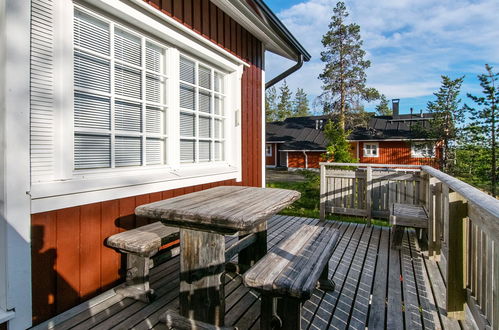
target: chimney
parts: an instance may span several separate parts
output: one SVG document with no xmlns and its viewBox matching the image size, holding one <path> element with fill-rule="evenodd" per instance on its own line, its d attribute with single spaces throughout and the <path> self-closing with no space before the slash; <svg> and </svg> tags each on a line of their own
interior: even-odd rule
<svg viewBox="0 0 499 330">
<path fill-rule="evenodd" d="M 420 117 L 423 118 L 423 111 L 421 108 L 420 113 Z"/>
<path fill-rule="evenodd" d="M 400 99 L 392 99 L 392 104 L 393 118 L 398 118 L 399 116 L 399 103 Z"/>
<path fill-rule="evenodd" d="M 413 109 L 411 106 L 410 110 L 410 114 L 412 119 L 413 113 Z"/>
</svg>

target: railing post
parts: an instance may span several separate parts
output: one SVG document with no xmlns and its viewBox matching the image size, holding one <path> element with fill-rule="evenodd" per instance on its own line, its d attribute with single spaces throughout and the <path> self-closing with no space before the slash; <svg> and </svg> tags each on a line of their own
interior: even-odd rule
<svg viewBox="0 0 499 330">
<path fill-rule="evenodd" d="M 326 170 L 325 165 L 321 164 L 320 167 L 320 220 L 323 221 L 325 220 L 326 208 L 326 199 L 327 189 Z"/>
<path fill-rule="evenodd" d="M 372 197 L 371 193 L 372 193 L 371 187 L 372 179 L 372 168 L 371 166 L 367 166 L 366 177 L 366 213 L 368 225 L 371 225 L 372 209 Z"/>
<path fill-rule="evenodd" d="M 468 215 L 468 207 L 467 202 L 462 196 L 455 192 L 448 193 L 448 213 L 444 216 L 445 221 L 444 238 L 447 247 L 446 266 L 447 264 L 446 274 L 447 292 L 446 307 L 448 316 L 457 319 L 464 319 L 464 305 L 466 300 L 465 291 L 465 274 L 466 270 L 465 259 L 466 261 L 464 248 L 466 231 L 464 230 L 465 220 Z"/>
<path fill-rule="evenodd" d="M 428 174 L 428 182 L 426 188 L 426 205 L 428 209 L 429 216 L 428 233 L 428 254 L 430 259 L 436 260 L 440 254 L 440 238 L 441 202 L 441 193 L 440 189 L 441 185 L 439 184 L 437 179 Z"/>
</svg>

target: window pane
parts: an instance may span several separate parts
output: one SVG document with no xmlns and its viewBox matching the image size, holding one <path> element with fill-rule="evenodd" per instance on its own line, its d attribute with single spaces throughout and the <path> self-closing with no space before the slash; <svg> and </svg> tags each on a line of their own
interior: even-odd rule
<svg viewBox="0 0 499 330">
<path fill-rule="evenodd" d="M 210 161 L 211 159 L 211 142 L 207 141 L 200 141 L 199 144 L 199 161 Z"/>
<path fill-rule="evenodd" d="M 224 133 L 223 120 L 217 119 L 215 119 L 215 138 L 220 139 L 220 138 L 224 138 Z"/>
<path fill-rule="evenodd" d="M 215 109 L 214 113 L 218 115 L 222 115 L 224 114 L 223 103 L 223 98 L 217 95 L 216 97 L 215 95 Z"/>
<path fill-rule="evenodd" d="M 195 135 L 195 116 L 191 114 L 184 113 L 180 113 L 180 134 L 181 136 L 190 137 L 194 137 Z"/>
<path fill-rule="evenodd" d="M 161 72 L 162 61 L 162 57 L 164 53 L 163 49 L 155 45 L 148 43 L 146 45 L 146 68 L 149 70 L 157 72 Z"/>
<path fill-rule="evenodd" d="M 141 104 L 137 103 L 133 103 L 121 101 L 115 101 L 115 126 L 116 130 L 130 131 L 137 132 L 141 132 L 142 128 L 141 111 Z"/>
<path fill-rule="evenodd" d="M 209 118 L 200 116 L 199 119 L 199 137 L 206 138 L 211 138 L 211 119 Z"/>
<path fill-rule="evenodd" d="M 186 85 L 181 85 L 180 88 L 180 107 L 183 108 L 191 110 L 195 110 L 195 97 L 194 88 Z"/>
<path fill-rule="evenodd" d="M 216 143 L 215 141 L 215 159 L 216 161 L 220 161 L 224 160 L 223 153 L 223 142 L 221 142 L 217 141 Z"/>
<path fill-rule="evenodd" d="M 199 94 L 199 111 L 207 113 L 211 113 L 211 93 L 202 91 Z"/>
<path fill-rule="evenodd" d="M 84 88 L 104 92 L 110 92 L 110 66 L 109 61 L 90 56 L 77 51 L 74 57 L 74 82 L 76 87 Z"/>
<path fill-rule="evenodd" d="M 89 94 L 75 93 L 74 100 L 74 115 L 75 127 L 80 128 L 91 128 L 110 129 L 110 99 L 107 97 L 101 97 Z"/>
<path fill-rule="evenodd" d="M 75 169 L 107 168 L 111 166 L 110 143 L 110 136 L 93 135 L 75 134 L 74 147 L 75 151 L 74 155 L 75 159 Z"/>
<path fill-rule="evenodd" d="M 214 88 L 216 92 L 219 92 L 223 93 L 223 75 L 217 72 L 215 72 L 214 79 Z"/>
<path fill-rule="evenodd" d="M 195 158 L 194 152 L 195 148 L 195 143 L 194 141 L 186 140 L 181 140 L 180 143 L 180 159 L 182 163 L 190 163 L 194 162 Z"/>
<path fill-rule="evenodd" d="M 141 138 L 137 137 L 115 137 L 115 166 L 136 166 L 141 165 L 142 155 L 142 147 Z"/>
<path fill-rule="evenodd" d="M 74 25 L 74 45 L 105 55 L 110 55 L 110 38 L 109 25 L 87 14 L 77 10 L 75 10 Z"/>
<path fill-rule="evenodd" d="M 146 100 L 150 102 L 160 103 L 165 104 L 164 94 L 165 96 L 165 83 L 163 78 L 157 75 L 151 74 L 148 73 L 146 77 Z"/>
<path fill-rule="evenodd" d="M 121 65 L 116 65 L 115 70 L 115 92 L 117 95 L 129 97 L 139 99 L 141 98 L 141 72 L 135 69 Z"/>
<path fill-rule="evenodd" d="M 211 69 L 210 69 L 206 67 L 200 66 L 199 69 L 199 86 L 209 89 L 211 89 Z"/>
<path fill-rule="evenodd" d="M 141 66 L 141 42 L 140 38 L 117 28 L 115 31 L 114 39 L 115 45 L 114 50 L 115 58 L 137 66 Z"/>
<path fill-rule="evenodd" d="M 160 108 L 156 107 L 148 106 L 146 110 L 146 132 L 149 133 L 164 134 L 165 132 L 164 128 L 165 124 L 164 121 L 165 111 Z"/>
<path fill-rule="evenodd" d="M 193 84 L 195 83 L 195 63 L 181 56 L 180 61 L 180 69 L 179 67 L 180 73 L 180 80 Z"/>
<path fill-rule="evenodd" d="M 153 165 L 163 164 L 164 162 L 164 140 L 162 139 L 156 139 L 148 138 L 146 141 L 146 164 L 149 165 L 155 164 Z"/>
</svg>

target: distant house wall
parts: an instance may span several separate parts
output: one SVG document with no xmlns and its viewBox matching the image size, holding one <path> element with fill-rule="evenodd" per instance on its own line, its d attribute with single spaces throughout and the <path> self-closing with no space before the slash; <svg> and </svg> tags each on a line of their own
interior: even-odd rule
<svg viewBox="0 0 499 330">
<path fill-rule="evenodd" d="M 378 157 L 364 157 L 364 144 L 369 142 L 359 142 L 359 162 L 363 163 L 386 164 L 424 165 L 429 165 L 438 168 L 438 160 L 441 156 L 441 150 L 438 146 L 436 149 L 436 158 L 416 158 L 411 156 L 411 145 L 409 141 L 379 141 L 379 153 Z"/>
<path fill-rule="evenodd" d="M 248 63 L 242 75 L 241 101 L 242 149 L 242 183 L 229 180 L 123 198 L 34 214 L 31 218 L 32 242 L 32 275 L 33 324 L 37 324 L 82 302 L 98 294 L 124 280 L 124 259 L 122 255 L 104 245 L 105 238 L 115 233 L 146 224 L 146 220 L 134 217 L 134 208 L 142 204 L 220 185 L 232 185 L 261 186 L 262 182 L 263 145 L 262 140 L 262 102 L 263 46 L 261 42 L 230 17 L 208 0 L 161 1 L 155 0 L 148 3 Z"/>
<path fill-rule="evenodd" d="M 314 152 L 308 151 L 306 153 L 307 157 L 306 158 L 303 152 L 288 152 L 288 168 L 320 168 L 319 163 L 325 159 L 322 157 L 323 151 Z"/>
</svg>

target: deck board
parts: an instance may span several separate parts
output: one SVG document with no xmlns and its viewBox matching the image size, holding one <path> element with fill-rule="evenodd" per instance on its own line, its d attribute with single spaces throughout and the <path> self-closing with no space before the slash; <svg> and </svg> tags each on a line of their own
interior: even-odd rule
<svg viewBox="0 0 499 330">
<path fill-rule="evenodd" d="M 390 229 L 383 227 L 334 221 L 333 226 L 341 231 L 339 241 L 329 262 L 329 276 L 336 282 L 336 291 L 326 292 L 316 289 L 302 310 L 302 329 L 366 329 L 418 328 L 431 329 L 455 329 L 460 327 L 459 322 L 445 318 L 442 299 L 439 291 L 444 284 L 437 264 L 421 252 L 414 230 L 406 230 L 401 251 L 390 249 Z M 166 309 L 178 309 L 178 296 L 179 280 L 178 276 L 179 258 L 175 257 L 151 270 L 151 285 L 159 295 L 157 300 L 149 304 L 107 293 L 99 303 L 93 302 L 89 308 L 82 306 L 67 312 L 68 318 L 63 313 L 53 320 L 39 325 L 36 329 L 124 329 L 131 328 L 141 330 L 153 329 L 162 330 L 167 327 L 159 323 L 159 318 Z M 226 311 L 226 324 L 236 326 L 240 329 L 259 329 L 260 302 L 257 293 L 244 288 L 240 276 L 229 273 L 225 279 Z M 268 248 L 277 244 L 297 230 L 302 224 L 318 224 L 318 219 L 276 216 L 268 222 Z M 227 245 L 232 244 L 236 238 L 227 238 Z"/>
</svg>

